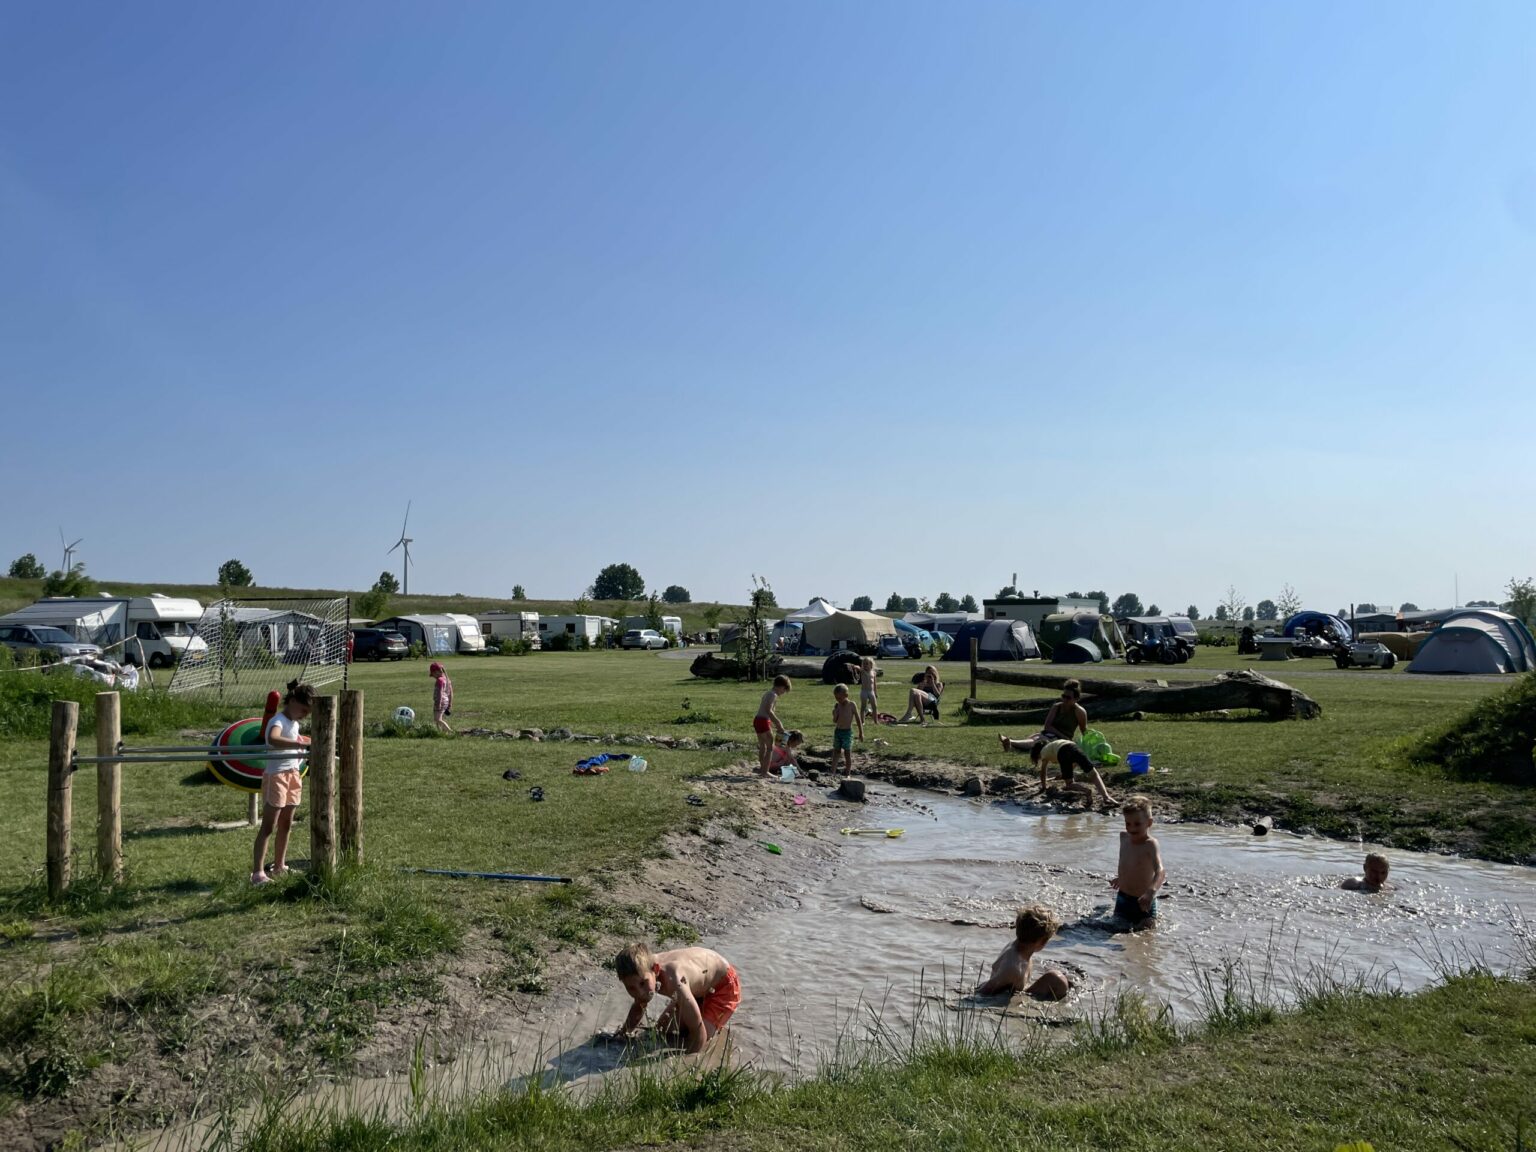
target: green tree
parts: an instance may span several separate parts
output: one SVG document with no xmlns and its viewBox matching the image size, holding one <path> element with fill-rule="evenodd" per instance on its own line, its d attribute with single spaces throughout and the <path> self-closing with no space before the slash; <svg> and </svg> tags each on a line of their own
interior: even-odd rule
<svg viewBox="0 0 1536 1152">
<path fill-rule="evenodd" d="M 1214 618 L 1218 621 L 1228 621 L 1228 611 L 1225 604 L 1219 604 L 1215 610 L 1215 614 Z"/>
<path fill-rule="evenodd" d="M 1399 611 L 1403 613 L 1420 612 L 1419 606 L 1411 602 L 1404 602 L 1399 607 Z"/>
<path fill-rule="evenodd" d="M 1255 618 L 1255 611 L 1253 607 L 1250 606 L 1243 609 L 1242 618 L 1245 622 L 1252 622 Z"/>
<path fill-rule="evenodd" d="M 1118 618 L 1140 616 L 1145 615 L 1142 602 L 1136 594 L 1128 592 L 1117 597 L 1114 601 L 1112 607 L 1112 614 Z"/>
<path fill-rule="evenodd" d="M 62 570 L 55 570 L 45 578 L 42 589 L 44 597 L 85 597 L 94 596 L 97 591 L 97 584 L 87 576 L 83 562 L 75 562 L 67 573 Z"/>
<path fill-rule="evenodd" d="M 514 584 L 511 594 L 511 598 L 515 601 L 525 601 L 527 597 L 524 587 L 520 584 Z"/>
<path fill-rule="evenodd" d="M 1099 609 L 1100 613 L 1106 615 L 1110 613 L 1111 605 L 1107 592 L 1101 590 L 1091 591 L 1085 592 L 1082 598 L 1090 600 L 1097 600 L 1099 604 Z"/>
<path fill-rule="evenodd" d="M 1264 621 L 1273 621 L 1277 619 L 1278 609 L 1275 602 L 1264 598 L 1256 607 L 1256 614 L 1258 619 Z"/>
<path fill-rule="evenodd" d="M 1186 608 L 1186 616 L 1193 621 L 1200 619 L 1198 607 L 1192 604 Z"/>
<path fill-rule="evenodd" d="M 1229 585 L 1221 606 L 1225 608 L 1225 615 L 1217 618 L 1235 622 L 1244 617 L 1244 610 L 1246 606 L 1246 601 L 1233 585 Z"/>
<path fill-rule="evenodd" d="M 933 610 L 942 613 L 956 612 L 960 610 L 960 601 L 947 592 L 941 592 L 933 602 Z"/>
<path fill-rule="evenodd" d="M 701 613 L 707 629 L 712 631 L 718 628 L 723 611 L 722 606 L 717 603 L 708 605 L 703 608 Z"/>
<path fill-rule="evenodd" d="M 667 604 L 686 604 L 691 603 L 691 596 L 688 590 L 684 586 L 673 584 L 664 590 L 662 597 Z"/>
<path fill-rule="evenodd" d="M 967 594 L 961 598 L 959 610 L 968 613 L 974 613 L 980 610 L 974 595 Z"/>
<path fill-rule="evenodd" d="M 572 614 L 582 616 L 590 614 L 592 605 L 592 600 L 587 592 L 584 592 L 572 601 Z"/>
<path fill-rule="evenodd" d="M 593 599 L 625 601 L 640 599 L 645 595 L 645 581 L 633 566 L 621 563 L 609 565 L 601 570 L 592 587 Z"/>
<path fill-rule="evenodd" d="M 901 600 L 899 607 L 906 612 L 916 612 L 920 610 L 920 603 L 918 599 L 914 597 L 906 597 Z"/>
<path fill-rule="evenodd" d="M 885 606 L 885 611 L 900 611 L 903 607 L 903 598 L 897 593 L 893 592 L 887 599 Z"/>
<path fill-rule="evenodd" d="M 858 596 L 853 599 L 851 606 L 851 611 L 869 612 L 873 610 L 873 604 L 871 596 Z"/>
<path fill-rule="evenodd" d="M 1302 600 L 1291 585 L 1287 582 L 1283 585 L 1280 593 L 1276 598 L 1275 603 L 1278 619 L 1288 619 L 1302 609 Z"/>
<path fill-rule="evenodd" d="M 383 571 L 372 587 L 376 590 L 379 590 L 391 595 L 400 592 L 400 582 L 391 572 Z"/>
<path fill-rule="evenodd" d="M 1505 590 L 1508 598 L 1505 605 L 1505 610 L 1518 619 L 1529 624 L 1536 615 L 1536 582 L 1529 578 L 1521 579 L 1511 578 Z"/>
<path fill-rule="evenodd" d="M 232 588 L 250 587 L 254 585 L 254 579 L 250 569 L 237 559 L 229 559 L 218 568 L 218 584 Z"/>
<path fill-rule="evenodd" d="M 646 601 L 644 614 L 647 627 L 659 633 L 662 628 L 664 608 L 662 598 L 653 590 Z"/>
<path fill-rule="evenodd" d="M 747 608 L 736 617 L 740 630 L 738 656 L 742 663 L 745 679 L 760 680 L 765 676 L 769 651 L 769 632 L 766 620 L 766 610 L 776 606 L 776 599 L 766 579 L 753 575 Z"/>
<path fill-rule="evenodd" d="M 1020 594 L 1017 588 L 1012 584 L 1008 584 L 999 590 L 994 598 L 1000 600 L 1020 598 Z"/>
<path fill-rule="evenodd" d="M 1355 605 L 1355 612 L 1362 614 L 1375 614 L 1378 610 L 1377 605 L 1373 602 L 1360 602 Z"/>
<path fill-rule="evenodd" d="M 8 574 L 11 578 L 32 580 L 37 579 L 43 579 L 46 575 L 46 570 L 34 554 L 28 553 L 19 557 L 11 563 Z"/>
<path fill-rule="evenodd" d="M 375 621 L 386 618 L 390 593 L 376 585 L 368 591 L 353 599 L 352 606 L 360 619 Z"/>
<path fill-rule="evenodd" d="M 1155 617 L 1161 615 L 1161 611 L 1158 605 L 1154 603 L 1148 606 L 1146 613 L 1146 615 Z"/>
</svg>

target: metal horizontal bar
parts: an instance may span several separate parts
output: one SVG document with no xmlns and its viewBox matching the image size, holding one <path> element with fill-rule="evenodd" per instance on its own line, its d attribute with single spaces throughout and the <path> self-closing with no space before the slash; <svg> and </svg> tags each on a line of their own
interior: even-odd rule
<svg viewBox="0 0 1536 1152">
<path fill-rule="evenodd" d="M 77 764 L 106 763 L 141 763 L 218 762 L 278 759 L 305 759 L 311 754 L 309 750 L 263 750 L 254 748 L 227 752 L 209 752 L 197 753 L 183 750 L 176 753 L 156 753 L 140 754 L 136 752 L 105 756 L 76 756 L 72 761 Z"/>
</svg>

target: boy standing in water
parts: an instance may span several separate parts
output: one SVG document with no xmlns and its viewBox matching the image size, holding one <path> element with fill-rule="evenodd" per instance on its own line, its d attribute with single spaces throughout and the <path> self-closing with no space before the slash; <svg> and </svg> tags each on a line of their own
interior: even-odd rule
<svg viewBox="0 0 1536 1152">
<path fill-rule="evenodd" d="M 653 954 L 645 944 L 633 944 L 623 949 L 615 959 L 615 972 L 634 1002 L 618 1035 L 634 1036 L 644 1019 L 649 1002 L 658 990 L 672 1001 L 659 1018 L 656 1026 L 664 1032 L 681 1032 L 688 1053 L 697 1053 L 722 1029 L 741 1002 L 741 986 L 735 969 L 721 954 L 702 947 L 690 947 Z"/>
<path fill-rule="evenodd" d="M 785 730 L 776 712 L 776 705 L 779 698 L 791 690 L 791 684 L 787 676 L 779 675 L 774 680 L 769 690 L 763 694 L 752 726 L 757 737 L 759 761 L 758 775 L 767 775 L 774 742 L 774 731 L 782 736 Z"/>
<path fill-rule="evenodd" d="M 1344 889 L 1372 893 L 1376 893 L 1390 886 L 1388 880 L 1390 866 L 1387 858 L 1379 853 L 1370 853 L 1365 858 L 1364 863 L 1363 876 L 1344 880 L 1340 886 Z"/>
<path fill-rule="evenodd" d="M 262 783 L 263 813 L 253 850 L 252 885 L 268 884 L 270 877 L 287 873 L 286 854 L 293 819 L 302 796 L 302 776 L 297 757 L 285 757 L 265 760 Z M 274 749 L 301 749 L 309 746 L 309 739 L 300 734 L 300 723 L 310 714 L 314 696 L 312 687 L 294 680 L 289 682 L 282 709 L 265 722 L 264 743 Z M 270 871 L 263 866 L 269 837 L 273 839 L 274 859 Z"/>
<path fill-rule="evenodd" d="M 1122 807 L 1126 830 L 1120 834 L 1120 851 L 1117 875 L 1109 884 L 1117 891 L 1113 915 L 1135 928 L 1154 921 L 1157 915 L 1156 895 L 1166 880 L 1158 843 L 1149 833 L 1153 822 L 1148 797 L 1134 794 Z"/>
<path fill-rule="evenodd" d="M 839 684 L 834 689 L 835 704 L 833 709 L 834 737 L 833 767 L 835 767 L 839 752 L 842 756 L 844 775 L 851 774 L 852 766 L 851 755 L 855 725 L 861 742 L 864 738 L 862 715 L 852 702 L 846 685 Z"/>
<path fill-rule="evenodd" d="M 1017 913 L 1015 925 L 1016 937 L 994 962 L 989 978 L 976 988 L 975 995 L 982 996 L 1022 991 L 1041 999 L 1059 1000 L 1065 997 L 1071 988 L 1071 982 L 1064 973 L 1057 971 L 1046 972 L 1031 984 L 1032 957 L 1043 948 L 1059 929 L 1059 923 L 1052 913 L 1041 904 L 1025 906 Z"/>
</svg>

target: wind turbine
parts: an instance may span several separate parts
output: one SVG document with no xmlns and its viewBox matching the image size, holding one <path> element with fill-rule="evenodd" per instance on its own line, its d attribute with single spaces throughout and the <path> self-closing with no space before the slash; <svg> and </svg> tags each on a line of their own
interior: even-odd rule
<svg viewBox="0 0 1536 1152">
<path fill-rule="evenodd" d="M 387 555 L 398 549 L 403 549 L 403 556 L 402 569 L 403 577 L 402 584 L 402 595 L 409 595 L 410 546 L 413 541 L 406 535 L 411 505 L 411 501 L 408 500 L 400 538 L 394 546 L 388 551 Z"/>
<path fill-rule="evenodd" d="M 61 545 L 63 552 L 62 571 L 66 574 L 70 573 L 72 557 L 78 545 L 83 542 L 83 538 L 79 538 L 71 543 L 66 543 L 61 525 L 59 531 Z"/>
</svg>

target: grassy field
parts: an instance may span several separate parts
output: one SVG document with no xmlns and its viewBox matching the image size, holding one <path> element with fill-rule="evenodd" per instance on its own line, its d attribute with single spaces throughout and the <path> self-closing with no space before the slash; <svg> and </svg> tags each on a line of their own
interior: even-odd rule
<svg viewBox="0 0 1536 1152">
<path fill-rule="evenodd" d="M 746 756 L 716 744 L 747 741 L 759 686 L 692 680 L 685 654 L 603 652 L 450 659 L 458 728 L 561 728 L 602 736 L 667 735 L 698 741 L 698 750 L 647 750 L 651 771 L 582 780 L 569 771 L 590 746 L 468 737 L 372 737 L 367 744 L 367 866 L 320 888 L 299 876 L 257 891 L 246 885 L 251 834 L 206 827 L 244 815 L 244 796 L 210 782 L 196 765 L 125 767 L 126 885 L 106 892 L 83 882 L 63 905 L 49 905 L 42 891 L 46 743 L 37 737 L 0 740 L 0 1126 L 51 1101 L 62 1109 L 61 1126 L 88 1128 L 110 1112 L 185 1106 L 192 1089 L 281 1061 L 292 1070 L 344 1068 L 385 1022 L 451 996 L 456 972 L 475 970 L 476 994 L 493 1000 L 537 994 L 572 956 L 592 960 L 626 935 L 686 940 L 691 929 L 618 892 L 640 861 L 661 855 L 668 834 L 701 833 L 707 816 L 749 834 L 747 817 L 716 796 L 704 810 L 683 803 L 698 778 Z M 1453 847 L 1501 859 L 1530 859 L 1536 842 L 1527 788 L 1451 777 L 1433 766 L 1409 766 L 1402 743 L 1453 718 L 1500 685 L 1304 668 L 1294 682 L 1325 705 L 1321 721 L 1269 723 L 1242 719 L 1154 720 L 1103 726 L 1118 750 L 1149 750 L 1160 771 L 1135 784 L 1200 817 L 1269 812 L 1296 825 L 1411 847 Z M 964 665 L 950 665 L 953 686 L 941 725 L 880 729 L 883 756 L 1023 770 L 1025 760 L 999 749 L 997 728 L 967 726 L 958 715 Z M 353 668 L 374 726 L 402 703 L 427 713 L 431 688 L 424 661 Z M 401 875 L 403 866 L 552 872 L 576 878 L 571 888 L 538 892 Z M 801 682 L 780 707 L 786 724 L 806 730 L 813 750 L 830 746 L 830 689 Z M 77 874 L 89 875 L 94 822 L 94 773 L 81 771 L 74 786 Z M 912 664 L 890 662 L 886 707 L 892 711 Z M 1210 652 L 1195 667 L 1238 663 L 1235 655 Z M 982 696 L 1017 695 L 1018 689 L 984 685 Z M 308 843 L 302 822 L 294 833 L 297 857 Z M 529 802 L 532 785 L 546 789 L 546 803 Z"/>
</svg>

